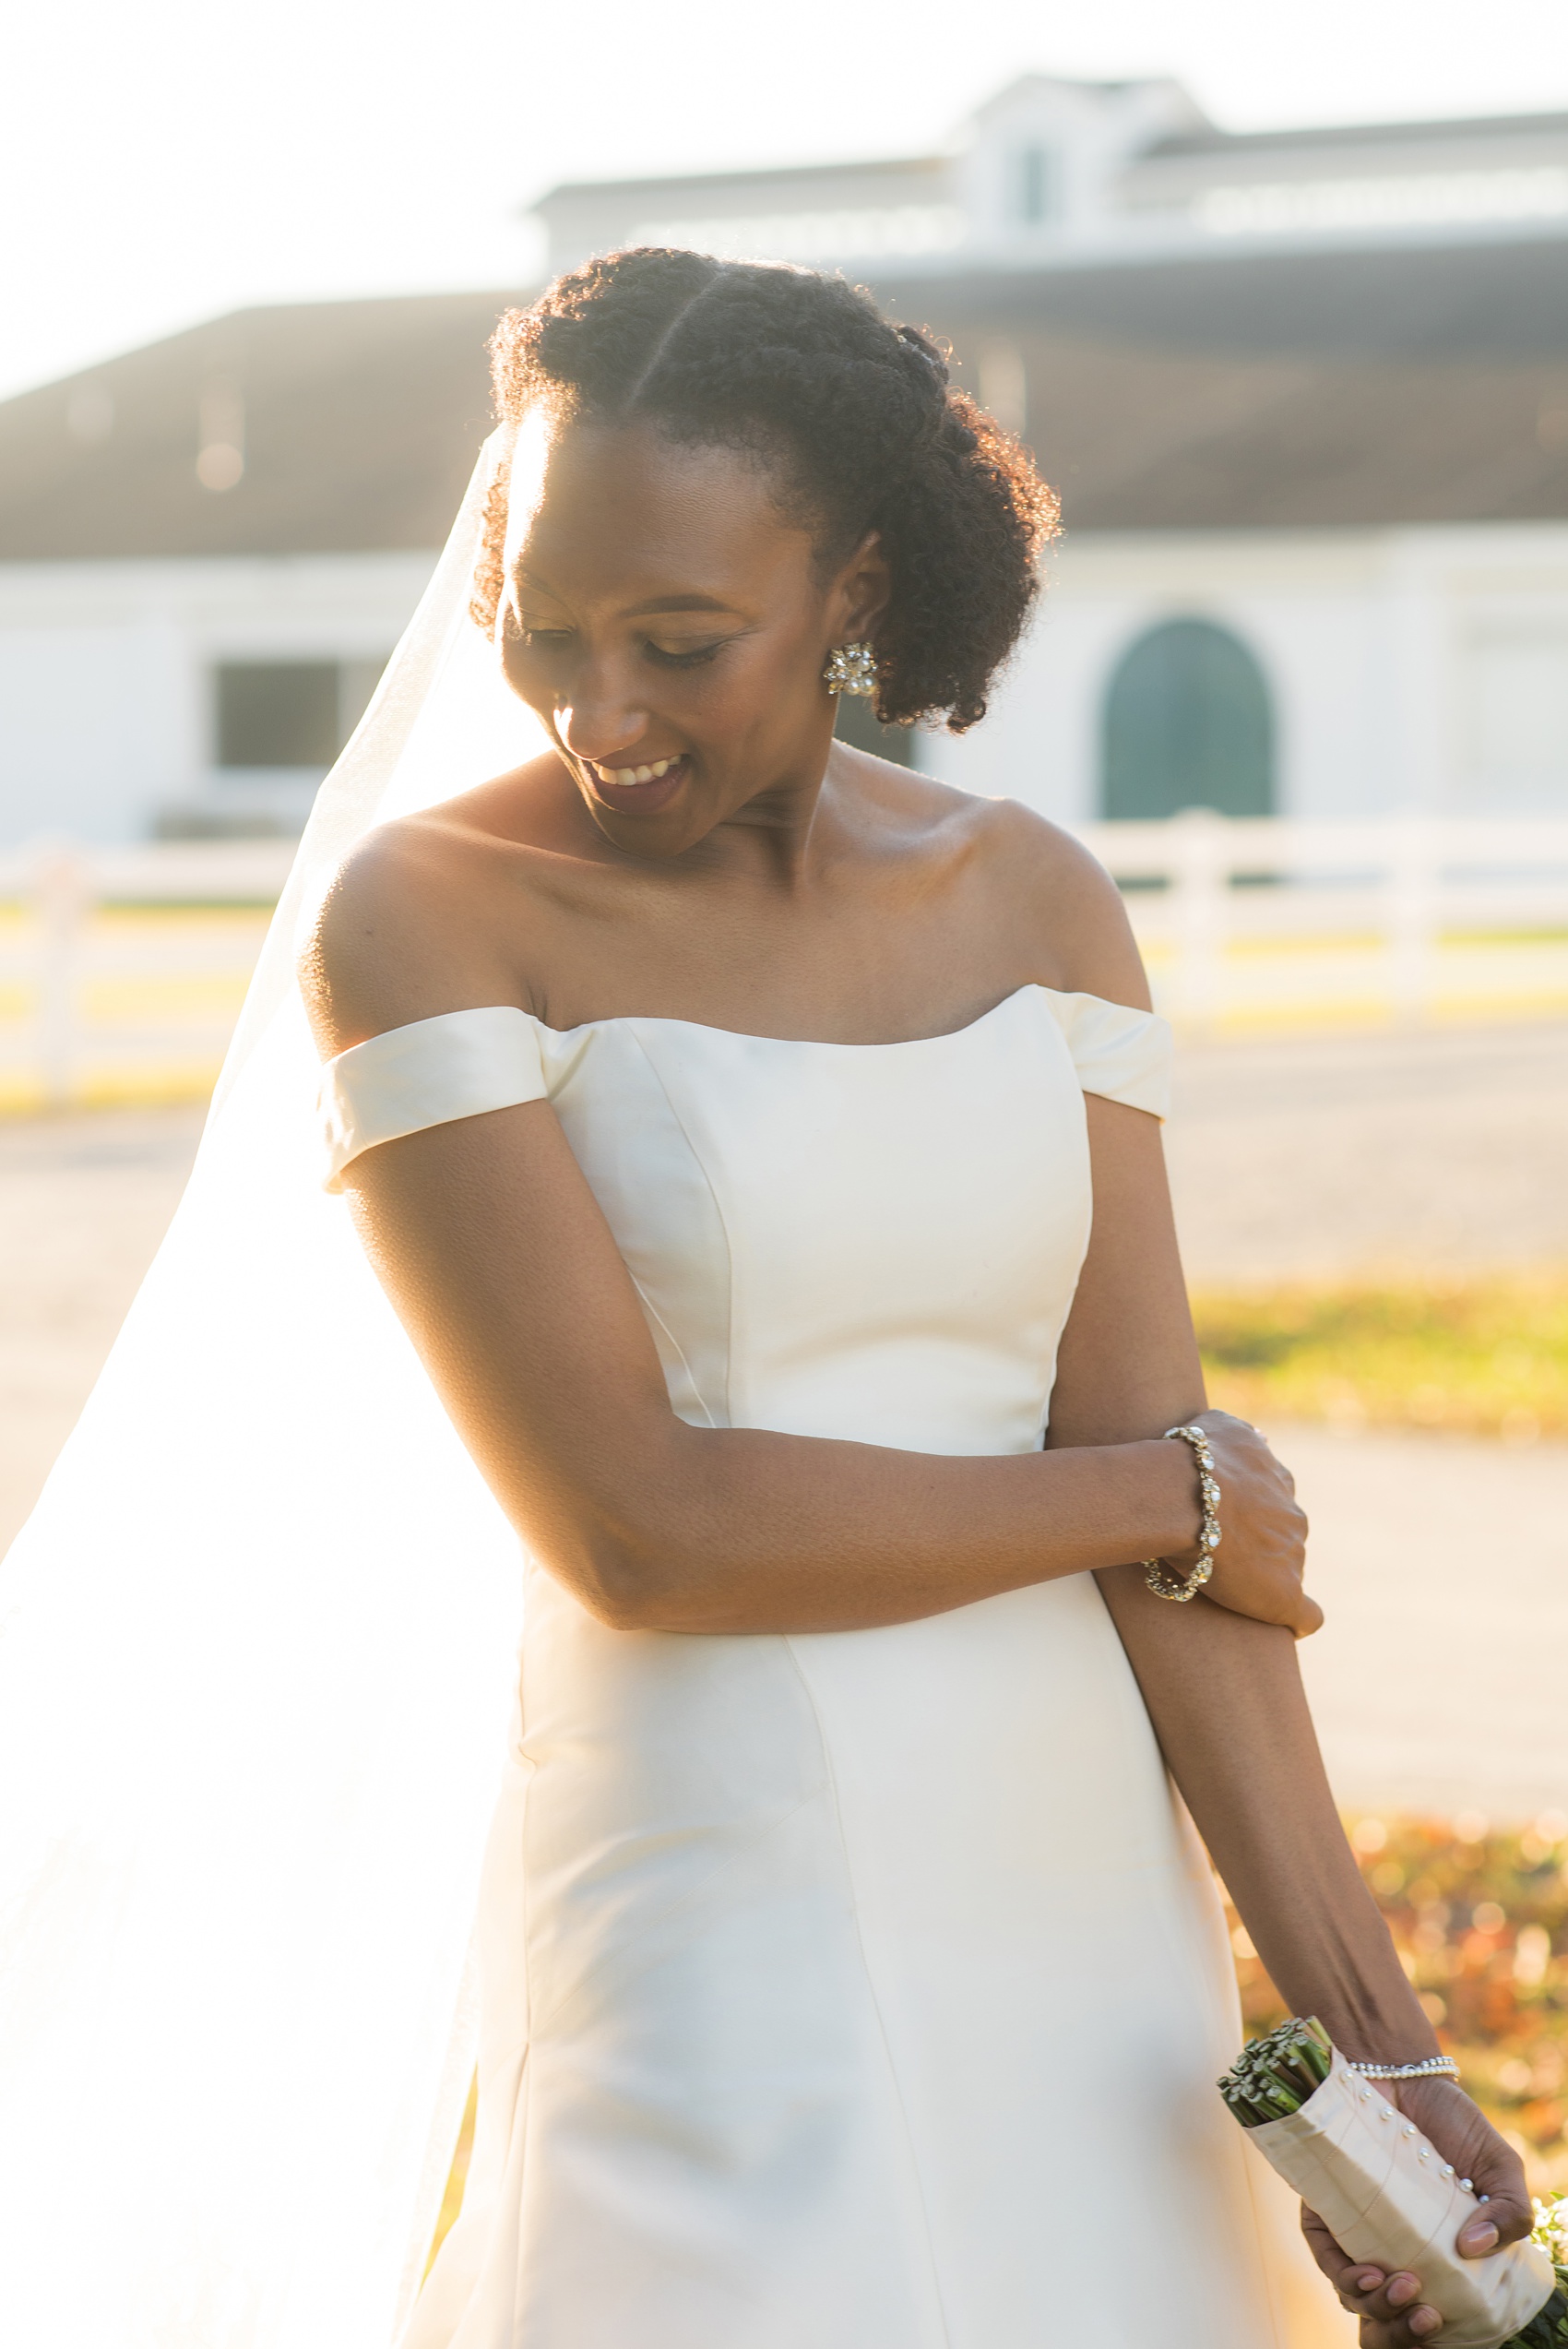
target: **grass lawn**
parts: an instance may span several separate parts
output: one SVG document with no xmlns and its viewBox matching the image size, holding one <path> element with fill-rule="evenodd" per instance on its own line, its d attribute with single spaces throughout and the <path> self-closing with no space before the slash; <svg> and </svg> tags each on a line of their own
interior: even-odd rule
<svg viewBox="0 0 1568 2349">
<path fill-rule="evenodd" d="M 1252 1292 L 1198 1292 L 1193 1306 L 1212 1402 L 1266 1425 L 1269 1417 L 1324 1420 L 1342 1426 L 1415 1426 L 1529 1442 L 1539 1437 L 1568 1437 L 1568 1270 L 1374 1284 L 1274 1287 Z"/>
</svg>

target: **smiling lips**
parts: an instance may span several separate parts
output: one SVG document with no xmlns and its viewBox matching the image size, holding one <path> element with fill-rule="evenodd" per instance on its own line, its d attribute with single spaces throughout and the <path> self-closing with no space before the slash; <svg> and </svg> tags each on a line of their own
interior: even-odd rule
<svg viewBox="0 0 1568 2349">
<path fill-rule="evenodd" d="M 679 754 L 647 764 L 624 768 L 612 768 L 600 762 L 588 761 L 598 780 L 602 783 L 620 788 L 647 784 L 660 781 L 682 763 L 685 754 Z"/>
</svg>

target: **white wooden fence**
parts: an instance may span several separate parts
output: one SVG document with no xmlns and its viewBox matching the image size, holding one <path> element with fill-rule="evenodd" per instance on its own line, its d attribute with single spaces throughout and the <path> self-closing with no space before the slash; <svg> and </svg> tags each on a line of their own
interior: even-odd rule
<svg viewBox="0 0 1568 2349">
<path fill-rule="evenodd" d="M 1458 1007 L 1477 1017 L 1526 1009 L 1568 1011 L 1568 819 L 1470 821 L 1419 819 L 1320 824 L 1279 819 L 1229 820 L 1197 811 L 1164 823 L 1086 826 L 1083 837 L 1122 884 L 1163 1007 L 1189 1030 L 1284 1018 L 1299 1022 L 1355 1016 L 1420 1021 Z M 176 1044 L 215 1070 L 237 995 L 260 940 L 260 917 L 216 927 L 177 919 L 180 909 L 265 908 L 276 900 L 292 858 L 288 841 L 177 842 L 102 851 L 53 841 L 0 859 L 0 1079 L 10 1073 L 10 1099 L 60 1105 L 80 1097 L 103 1041 L 86 998 L 139 986 L 170 999 L 219 985 L 220 1008 L 171 1022 L 160 1045 L 157 1019 L 141 1019 L 130 1043 L 156 1091 L 159 1054 Z M 114 926 L 105 909 L 170 909 L 171 919 Z"/>
<path fill-rule="evenodd" d="M 0 1076 L 9 1076 L 12 1099 L 58 1107 L 76 1100 L 101 1036 L 83 999 L 88 990 L 152 984 L 163 996 L 219 988 L 219 1010 L 132 1033 L 128 1045 L 147 1068 L 141 1090 L 159 1091 L 158 1068 L 168 1065 L 170 1046 L 216 1074 L 238 998 L 260 943 L 264 912 L 277 902 L 294 854 L 291 841 L 173 842 L 101 850 L 57 840 L 0 858 L 0 904 L 18 917 L 0 928 L 0 1000 L 18 1016 L 0 1021 Z M 255 917 L 215 936 L 177 918 L 143 924 L 138 935 L 113 936 L 96 916 L 116 908 L 189 914 L 198 909 L 255 909 Z"/>
<path fill-rule="evenodd" d="M 1526 1009 L 1568 1011 L 1568 819 L 1396 819 L 1321 823 L 1276 818 L 1229 819 L 1196 810 L 1165 822 L 1086 826 L 1082 836 L 1123 887 L 1136 933 L 1150 960 L 1162 1006 L 1187 1027 L 1201 1030 L 1236 1018 L 1382 1016 L 1413 1023 L 1455 1008 L 1479 1016 Z"/>
</svg>

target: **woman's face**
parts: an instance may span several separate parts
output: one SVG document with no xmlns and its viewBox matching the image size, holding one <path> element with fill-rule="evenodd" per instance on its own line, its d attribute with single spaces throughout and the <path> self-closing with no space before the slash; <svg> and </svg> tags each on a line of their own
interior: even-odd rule
<svg viewBox="0 0 1568 2349">
<path fill-rule="evenodd" d="M 785 821 L 799 794 L 814 794 L 826 765 L 836 708 L 821 674 L 830 647 L 865 636 L 887 598 L 887 574 L 873 537 L 831 579 L 824 580 L 809 531 L 785 518 L 762 463 L 732 449 L 674 445 L 647 424 L 615 428 L 571 423 L 541 441 L 536 462 L 515 468 L 498 639 L 508 682 L 552 732 L 595 824 L 621 850 L 661 859 L 677 856 L 745 807 L 754 821 Z"/>
</svg>

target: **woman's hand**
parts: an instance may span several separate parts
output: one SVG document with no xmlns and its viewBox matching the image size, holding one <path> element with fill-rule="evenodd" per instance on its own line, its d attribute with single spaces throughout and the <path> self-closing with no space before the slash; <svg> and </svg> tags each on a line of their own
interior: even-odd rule
<svg viewBox="0 0 1568 2349">
<path fill-rule="evenodd" d="M 1253 1427 L 1224 1412 L 1206 1409 L 1194 1422 L 1207 1437 L 1221 1493 L 1219 1514 L 1221 1539 L 1205 1594 L 1218 1604 L 1250 1618 L 1288 1628 L 1300 1639 L 1322 1627 L 1323 1610 L 1302 1589 L 1308 1523 L 1296 1499 L 1293 1479 Z M 1200 1555 L 1195 1542 L 1191 1551 L 1168 1558 L 1177 1572 L 1189 1570 Z"/>
<path fill-rule="evenodd" d="M 1481 2200 L 1458 2236 L 1461 2255 L 1481 2259 L 1527 2235 L 1533 2223 L 1530 2201 L 1519 2159 L 1455 2082 L 1441 2078 L 1378 2083 L 1463 2177 L 1469 2177 Z M 1315 2213 L 1302 2208 L 1302 2229 L 1318 2262 L 1337 2293 L 1343 2307 L 1360 2319 L 1360 2349 L 1407 2349 L 1441 2339 L 1442 2318 L 1421 2296 L 1421 2278 L 1408 2271 L 1387 2271 L 1374 2262 L 1351 2260 Z"/>
</svg>

